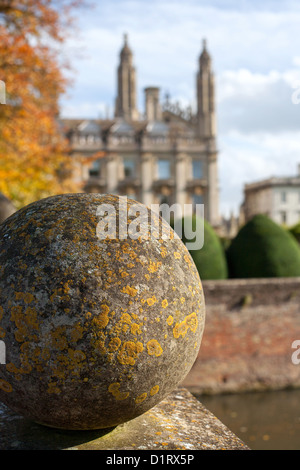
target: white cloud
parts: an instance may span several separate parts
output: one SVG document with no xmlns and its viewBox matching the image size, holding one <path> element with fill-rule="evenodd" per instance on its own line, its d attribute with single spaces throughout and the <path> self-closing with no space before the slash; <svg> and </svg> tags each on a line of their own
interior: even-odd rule
<svg viewBox="0 0 300 470">
<path fill-rule="evenodd" d="M 246 134 L 236 131 L 231 131 L 219 139 L 220 155 L 219 161 L 220 179 L 220 202 L 222 213 L 228 215 L 233 210 L 236 214 L 243 199 L 243 188 L 245 183 L 256 181 L 274 176 L 291 176 L 297 173 L 300 160 L 300 128 L 299 131 L 289 132 L 285 132 L 280 134 L 270 133 L 258 133 Z"/>
<path fill-rule="evenodd" d="M 219 128 L 221 132 L 227 132 L 234 129 L 249 133 L 256 131 L 260 133 L 273 131 L 277 133 L 299 128 L 300 111 L 300 107 L 294 104 L 300 101 L 300 74 L 298 70 L 292 69 L 286 71 L 282 73 L 275 70 L 271 70 L 266 74 L 256 73 L 243 69 L 233 71 L 224 71 L 218 78 L 218 86 L 217 90 L 218 102 L 218 110 Z"/>
</svg>

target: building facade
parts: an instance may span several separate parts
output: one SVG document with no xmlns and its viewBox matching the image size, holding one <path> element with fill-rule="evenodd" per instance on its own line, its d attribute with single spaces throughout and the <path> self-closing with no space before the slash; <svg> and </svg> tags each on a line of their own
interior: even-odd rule
<svg viewBox="0 0 300 470">
<path fill-rule="evenodd" d="M 300 166 L 297 175 L 289 177 L 274 177 L 253 183 L 244 185 L 244 199 L 242 207 L 245 222 L 249 221 L 255 214 L 265 214 L 275 222 L 281 225 L 292 226 L 300 221 Z"/>
<path fill-rule="evenodd" d="M 204 216 L 216 228 L 220 223 L 219 207 L 218 154 L 216 140 L 216 127 L 214 78 L 211 61 L 205 41 L 199 59 L 195 88 L 197 99 L 197 113 L 192 113 L 191 108 L 181 109 L 178 104 L 172 104 L 168 97 L 161 101 L 159 86 L 150 86 L 144 89 L 145 108 L 143 113 L 138 112 L 136 94 L 136 72 L 133 61 L 133 54 L 125 34 L 117 71 L 117 92 L 114 119 L 90 120 L 67 119 L 61 120 L 65 134 L 69 139 L 72 157 L 76 166 L 76 178 L 83 191 L 126 195 L 147 205 L 166 203 L 170 205 L 177 203 L 183 209 L 184 205 L 194 209 L 197 204 L 204 204 Z"/>
</svg>

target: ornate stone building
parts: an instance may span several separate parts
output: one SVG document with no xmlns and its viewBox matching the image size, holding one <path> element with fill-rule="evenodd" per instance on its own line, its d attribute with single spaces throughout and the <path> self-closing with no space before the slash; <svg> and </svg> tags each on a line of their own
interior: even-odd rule
<svg viewBox="0 0 300 470">
<path fill-rule="evenodd" d="M 125 34 L 117 72 L 117 94 L 113 119 L 91 120 L 66 119 L 62 120 L 63 128 L 70 142 L 72 155 L 77 166 L 76 176 L 84 191 L 126 195 L 147 205 L 167 203 L 171 205 L 177 203 L 183 208 L 184 203 L 194 208 L 197 204 L 204 204 L 205 218 L 216 228 L 219 224 L 218 153 L 216 143 L 216 129 L 214 77 L 212 70 L 211 58 L 207 50 L 205 40 L 199 59 L 195 90 L 197 98 L 197 111 L 193 114 L 190 107 L 184 110 L 177 104 L 172 104 L 167 96 L 161 103 L 160 88 L 151 86 L 144 89 L 145 107 L 143 115 L 137 110 L 136 85 L 136 73 L 133 61 L 133 54 Z"/>
</svg>

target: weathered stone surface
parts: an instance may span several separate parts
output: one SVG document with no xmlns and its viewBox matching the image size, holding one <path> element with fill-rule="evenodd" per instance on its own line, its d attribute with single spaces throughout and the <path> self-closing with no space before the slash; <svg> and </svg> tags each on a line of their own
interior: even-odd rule
<svg viewBox="0 0 300 470">
<path fill-rule="evenodd" d="M 118 196 L 87 194 L 73 194 L 48 198 L 30 205 L 10 217 L 0 228 L 0 335 L 6 346 L 6 365 L 0 365 L 0 400 L 19 413 L 39 423 L 65 429 L 94 429 L 115 426 L 142 414 L 163 399 L 187 374 L 197 356 L 204 327 L 204 300 L 199 275 L 186 248 L 173 231 L 171 239 L 164 239 L 164 235 L 170 235 L 170 227 L 152 213 L 152 223 L 156 229 L 148 240 L 140 238 L 99 239 L 99 205 L 105 203 L 114 206 L 119 221 L 124 222 L 121 216 Z M 122 227 L 126 229 L 133 223 L 134 218 L 128 214 Z M 158 237 L 159 222 L 163 233 Z M 129 208 L 137 203 L 128 200 Z M 146 207 L 139 204 L 141 212 Z"/>
<path fill-rule="evenodd" d="M 130 455 L 135 455 L 134 451 L 145 450 L 157 450 L 174 451 L 169 455 L 177 455 L 174 450 L 184 452 L 183 455 L 188 455 L 188 451 L 199 450 L 250 450 L 247 446 L 210 412 L 184 388 L 179 388 L 170 393 L 165 399 L 139 417 L 111 429 L 92 431 L 69 431 L 53 429 L 36 424 L 16 414 L 0 403 L 0 450 L 96 450 L 133 451 Z M 155 459 L 153 463 L 159 463 Z"/>
</svg>

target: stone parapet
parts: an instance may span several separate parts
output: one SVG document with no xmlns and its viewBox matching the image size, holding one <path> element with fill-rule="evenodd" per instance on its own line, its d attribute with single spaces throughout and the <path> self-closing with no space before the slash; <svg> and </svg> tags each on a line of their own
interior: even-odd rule
<svg viewBox="0 0 300 470">
<path fill-rule="evenodd" d="M 134 456 L 136 451 L 146 450 L 150 451 L 153 459 L 157 458 L 155 451 L 164 451 L 173 458 L 180 451 L 180 462 L 185 457 L 196 458 L 192 451 L 201 450 L 248 450 L 250 449 L 183 387 L 174 391 L 166 398 L 152 409 L 136 418 L 114 428 L 94 431 L 66 431 L 45 427 L 30 421 L 14 413 L 5 406 L 0 404 L 0 450 L 80 450 L 133 451 L 125 454 Z M 145 454 L 145 459 L 150 459 L 149 454 Z M 113 459 L 118 457 L 116 452 L 115 457 L 111 454 Z M 152 463 L 161 462 L 158 460 Z"/>
</svg>

